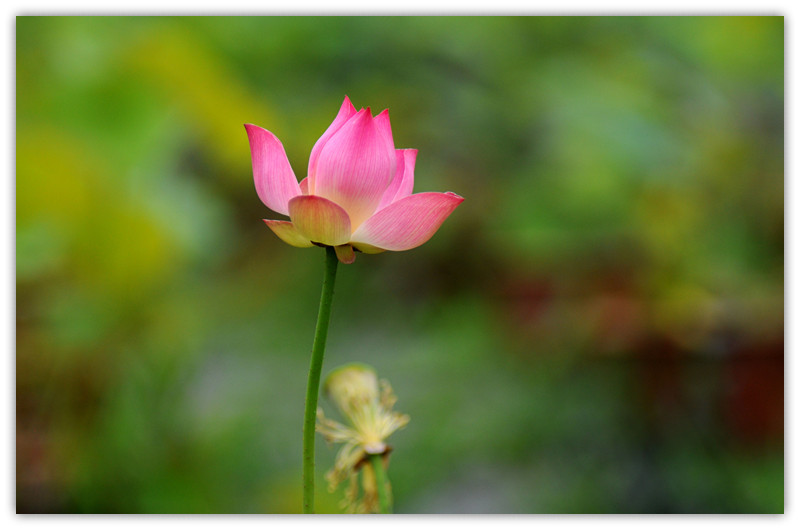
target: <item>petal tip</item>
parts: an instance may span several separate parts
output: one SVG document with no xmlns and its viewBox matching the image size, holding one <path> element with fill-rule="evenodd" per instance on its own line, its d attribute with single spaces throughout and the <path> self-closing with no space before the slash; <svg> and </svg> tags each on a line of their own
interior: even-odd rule
<svg viewBox="0 0 800 530">
<path fill-rule="evenodd" d="M 374 120 L 378 127 L 382 128 L 387 135 L 391 138 L 392 137 L 389 110 L 385 109 L 375 117 Z"/>
<path fill-rule="evenodd" d="M 274 136 L 271 132 L 264 128 L 259 126 L 252 123 L 244 123 L 244 127 L 249 136 L 253 133 L 259 133 L 263 132 Z"/>
</svg>

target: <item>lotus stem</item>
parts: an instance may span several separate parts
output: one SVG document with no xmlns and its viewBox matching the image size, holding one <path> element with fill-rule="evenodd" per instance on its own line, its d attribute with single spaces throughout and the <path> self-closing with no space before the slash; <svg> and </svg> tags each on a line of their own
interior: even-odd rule
<svg viewBox="0 0 800 530">
<path fill-rule="evenodd" d="M 330 320 L 332 300 L 337 269 L 338 261 L 334 248 L 329 246 L 326 249 L 325 267 L 322 290 L 309 371 L 305 407 L 303 430 L 303 513 L 314 513 L 315 473 L 315 425 L 321 373 L 328 330 Z"/>
<path fill-rule="evenodd" d="M 384 514 L 392 514 L 392 505 L 388 487 L 388 480 L 384 466 L 382 455 L 376 454 L 370 454 L 370 462 L 373 468 L 376 482 L 376 486 L 379 504 L 379 513 Z"/>
</svg>

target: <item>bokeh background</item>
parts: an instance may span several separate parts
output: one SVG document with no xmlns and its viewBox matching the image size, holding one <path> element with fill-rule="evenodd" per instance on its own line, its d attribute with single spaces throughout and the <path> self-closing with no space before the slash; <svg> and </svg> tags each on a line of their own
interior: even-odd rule
<svg viewBox="0 0 800 530">
<path fill-rule="evenodd" d="M 419 148 L 415 191 L 454 191 L 467 198 L 429 243 L 413 251 L 365 256 L 340 269 L 323 374 L 346 362 L 365 361 L 390 380 L 411 423 L 392 437 L 391 477 L 398 512 L 429 513 L 783 512 L 784 503 L 784 88 L 784 20 L 780 17 L 242 18 L 16 18 L 16 503 L 18 512 L 292 513 L 300 510 L 301 419 L 310 349 L 320 291 L 324 251 L 283 245 L 260 221 L 274 215 L 256 198 L 244 122 L 259 124 L 281 137 L 298 178 L 305 176 L 308 154 L 347 94 L 357 107 L 390 108 L 396 146 Z M 318 441 L 318 510 L 336 513 L 341 492 L 327 493 L 323 477 L 336 452 Z"/>
</svg>

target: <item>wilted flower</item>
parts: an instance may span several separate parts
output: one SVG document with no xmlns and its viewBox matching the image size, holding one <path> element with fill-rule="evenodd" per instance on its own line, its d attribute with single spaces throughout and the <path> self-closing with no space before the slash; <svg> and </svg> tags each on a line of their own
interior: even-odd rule
<svg viewBox="0 0 800 530">
<path fill-rule="evenodd" d="M 334 247 L 341 262 L 351 263 L 355 260 L 354 248 L 365 253 L 409 250 L 428 241 L 463 198 L 453 193 L 412 193 L 417 149 L 395 149 L 387 109 L 374 118 L 368 108 L 357 111 L 346 96 L 334 121 L 316 143 L 311 151 L 307 178 L 298 183 L 281 142 L 269 131 L 251 124 L 245 125 L 250 144 L 256 190 L 263 203 L 276 212 L 289 216 L 292 221 L 264 220 L 276 235 L 288 244 L 298 247 L 309 247 L 315 244 Z"/>
<path fill-rule="evenodd" d="M 409 423 L 409 416 L 392 411 L 396 399 L 388 382 L 383 379 L 379 382 L 373 369 L 363 364 L 350 364 L 334 370 L 325 380 L 324 390 L 329 399 L 333 401 L 348 422 L 347 426 L 325 417 L 321 409 L 317 410 L 317 430 L 330 442 L 345 444 L 337 455 L 333 469 L 326 474 L 330 491 L 334 491 L 343 480 L 350 479 L 350 485 L 345 494 L 345 505 L 350 511 L 363 512 L 375 512 L 377 507 L 377 491 L 374 471 L 369 460 L 369 455 L 382 455 L 385 462 L 391 449 L 385 441 L 392 433 Z M 359 500 L 357 474 L 362 469 L 362 480 L 363 498 Z"/>
</svg>

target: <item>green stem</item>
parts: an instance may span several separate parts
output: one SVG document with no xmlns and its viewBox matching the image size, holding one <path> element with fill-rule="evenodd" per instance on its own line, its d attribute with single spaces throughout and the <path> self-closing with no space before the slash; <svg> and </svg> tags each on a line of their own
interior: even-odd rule
<svg viewBox="0 0 800 530">
<path fill-rule="evenodd" d="M 371 454 L 370 459 L 375 475 L 379 505 L 380 514 L 391 514 L 392 512 L 391 499 L 387 488 L 388 480 L 384 466 L 382 456 L 377 454 Z"/>
<path fill-rule="evenodd" d="M 310 364 L 306 397 L 303 430 L 303 513 L 314 513 L 315 455 L 315 424 L 321 373 L 326 341 L 330 318 L 332 300 L 338 262 L 334 247 L 326 247 L 326 257 L 323 284 Z"/>
</svg>

